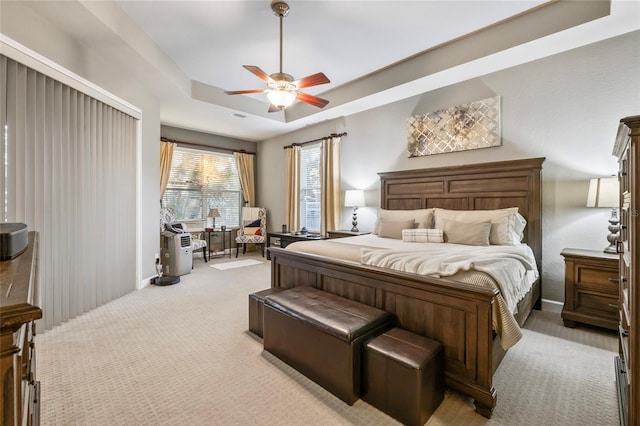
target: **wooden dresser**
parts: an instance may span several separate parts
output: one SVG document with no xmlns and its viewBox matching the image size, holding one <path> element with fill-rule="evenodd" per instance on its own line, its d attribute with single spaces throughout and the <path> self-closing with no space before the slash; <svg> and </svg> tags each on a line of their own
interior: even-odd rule
<svg viewBox="0 0 640 426">
<path fill-rule="evenodd" d="M 0 261 L 0 368 L 2 404 L 0 408 L 0 425 L 39 425 L 39 399 L 40 385 L 35 376 L 35 348 L 34 344 L 35 328 L 35 320 L 42 317 L 42 310 L 34 304 L 37 263 L 37 232 L 29 232 L 28 247 L 22 254 L 11 260 Z"/>
<path fill-rule="evenodd" d="M 575 327 L 577 322 L 618 330 L 619 317 L 618 310 L 619 288 L 618 289 L 619 261 L 619 256 L 597 251 L 574 249 L 564 249 L 561 253 L 565 260 L 565 301 L 561 316 L 566 327 Z"/>
<path fill-rule="evenodd" d="M 620 355 L 615 360 L 621 424 L 635 426 L 640 425 L 640 316 L 638 310 L 640 306 L 640 291 L 637 284 L 640 279 L 640 241 L 637 236 L 640 231 L 640 116 L 622 118 L 619 126 L 613 153 L 619 160 L 619 172 L 621 197 L 620 218 L 620 233 L 618 243 L 618 251 L 620 255 L 620 294 L 619 313 Z"/>
</svg>

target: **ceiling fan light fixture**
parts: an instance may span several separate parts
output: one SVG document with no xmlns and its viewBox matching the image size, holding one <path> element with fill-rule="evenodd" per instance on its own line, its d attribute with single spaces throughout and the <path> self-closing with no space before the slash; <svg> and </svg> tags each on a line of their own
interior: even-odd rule
<svg viewBox="0 0 640 426">
<path fill-rule="evenodd" d="M 286 90 L 278 89 L 271 89 L 267 91 L 267 97 L 271 104 L 282 110 L 290 106 L 295 100 L 297 96 L 297 93 Z"/>
<path fill-rule="evenodd" d="M 300 89 L 330 83 L 330 80 L 321 72 L 296 80 L 289 74 L 282 72 L 283 56 L 282 52 L 283 40 L 283 18 L 289 14 L 289 6 L 285 1 L 279 0 L 271 0 L 271 7 L 275 15 L 279 17 L 280 23 L 280 63 L 279 72 L 269 75 L 257 66 L 251 65 L 243 65 L 243 67 L 267 83 L 268 89 L 261 90 L 257 89 L 230 91 L 225 91 L 226 94 L 232 95 L 262 93 L 266 93 L 267 97 L 270 102 L 269 112 L 275 112 L 287 108 L 297 99 L 302 102 L 312 105 L 319 108 L 324 108 L 330 101 L 299 91 Z"/>
</svg>

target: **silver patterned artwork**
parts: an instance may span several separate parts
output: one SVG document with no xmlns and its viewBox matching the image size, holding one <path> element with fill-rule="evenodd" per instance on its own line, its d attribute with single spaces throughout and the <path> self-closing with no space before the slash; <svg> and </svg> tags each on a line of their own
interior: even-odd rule
<svg viewBox="0 0 640 426">
<path fill-rule="evenodd" d="M 501 146 L 500 107 L 500 96 L 489 98 L 440 110 L 435 112 L 411 117 L 408 121 L 408 143 L 407 150 L 410 157 L 415 157 L 452 152 Z"/>
</svg>

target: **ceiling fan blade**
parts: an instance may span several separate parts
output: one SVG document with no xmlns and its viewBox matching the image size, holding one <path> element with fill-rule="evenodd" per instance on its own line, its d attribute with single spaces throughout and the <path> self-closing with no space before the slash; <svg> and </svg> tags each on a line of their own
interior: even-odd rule
<svg viewBox="0 0 640 426">
<path fill-rule="evenodd" d="M 251 89 L 253 90 L 248 90 L 230 91 L 226 91 L 223 93 L 230 95 L 245 94 L 256 93 L 260 93 L 266 91 L 262 89 Z"/>
<path fill-rule="evenodd" d="M 252 90 L 247 90 L 229 91 L 225 91 L 224 93 L 229 95 L 246 94 L 257 93 L 261 93 L 265 91 L 266 90 L 260 89 L 250 89 Z"/>
<path fill-rule="evenodd" d="M 299 92 L 296 99 L 317 107 L 322 108 L 326 106 L 329 102 L 330 101 L 315 96 L 304 93 Z"/>
<path fill-rule="evenodd" d="M 248 65 L 243 65 L 243 67 L 264 81 L 268 83 L 270 83 L 274 82 L 272 78 L 265 72 L 260 68 L 256 66 Z"/>
<path fill-rule="evenodd" d="M 305 77 L 293 82 L 293 84 L 299 89 L 319 85 L 323 84 L 330 83 L 330 81 L 324 73 L 320 72 L 315 74 Z"/>
<path fill-rule="evenodd" d="M 278 107 L 270 103 L 268 111 L 269 113 L 281 111 Z"/>
</svg>

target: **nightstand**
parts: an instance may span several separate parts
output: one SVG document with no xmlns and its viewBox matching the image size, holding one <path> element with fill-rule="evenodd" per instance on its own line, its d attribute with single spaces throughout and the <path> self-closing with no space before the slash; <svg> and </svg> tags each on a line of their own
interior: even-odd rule
<svg viewBox="0 0 640 426">
<path fill-rule="evenodd" d="M 565 301 L 561 316 L 566 327 L 575 327 L 577 322 L 618 330 L 619 316 L 619 285 L 619 256 L 596 251 L 566 248 L 561 253 L 565 261 Z"/>
<path fill-rule="evenodd" d="M 339 230 L 329 230 L 331 231 L 327 231 L 328 237 L 330 239 L 348 237 L 353 236 L 366 235 L 372 233 L 368 231 L 361 231 Z"/>
</svg>

